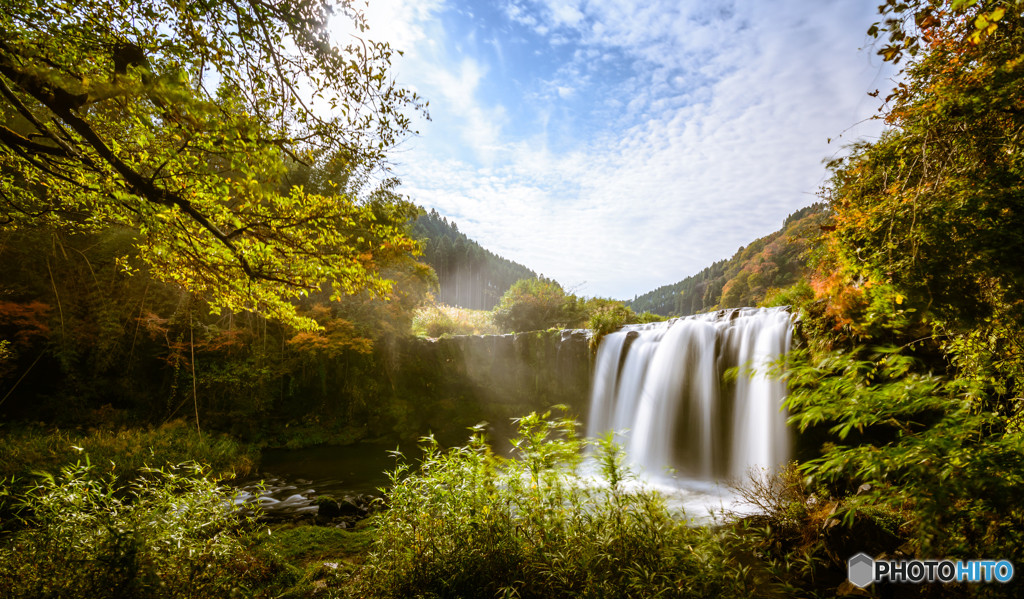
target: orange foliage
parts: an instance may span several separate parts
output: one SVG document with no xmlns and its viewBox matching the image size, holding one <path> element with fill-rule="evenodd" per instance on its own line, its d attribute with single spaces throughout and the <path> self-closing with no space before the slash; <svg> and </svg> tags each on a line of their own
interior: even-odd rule
<svg viewBox="0 0 1024 599">
<path fill-rule="evenodd" d="M 321 353 L 331 358 L 336 357 L 346 350 L 352 350 L 365 354 L 371 353 L 373 349 L 373 340 L 367 337 L 359 335 L 355 325 L 349 320 L 334 317 L 332 309 L 322 304 L 315 304 L 306 316 L 314 319 L 323 327 L 323 331 L 307 332 L 300 332 L 286 342 L 299 351 Z"/>
<path fill-rule="evenodd" d="M 0 301 L 0 327 L 15 329 L 12 334 L 5 333 L 4 336 L 19 346 L 28 346 L 37 340 L 46 340 L 51 330 L 45 321 L 52 307 L 36 300 L 30 303 L 21 303 Z"/>
</svg>

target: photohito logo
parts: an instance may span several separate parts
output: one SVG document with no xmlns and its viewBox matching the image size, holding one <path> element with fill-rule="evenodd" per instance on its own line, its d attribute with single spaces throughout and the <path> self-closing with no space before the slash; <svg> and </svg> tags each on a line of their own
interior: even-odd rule
<svg viewBox="0 0 1024 599">
<path fill-rule="evenodd" d="M 848 560 L 848 580 L 858 587 L 863 588 L 872 583 L 888 581 L 917 583 L 924 582 L 995 582 L 1005 583 L 1013 579 L 1014 571 L 1012 563 L 1006 560 L 976 560 L 968 561 L 934 560 L 876 560 L 863 553 L 859 553 Z"/>
</svg>

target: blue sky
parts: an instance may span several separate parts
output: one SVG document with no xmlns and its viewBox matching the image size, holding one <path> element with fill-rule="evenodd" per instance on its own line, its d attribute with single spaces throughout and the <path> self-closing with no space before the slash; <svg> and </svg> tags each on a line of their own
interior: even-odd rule
<svg viewBox="0 0 1024 599">
<path fill-rule="evenodd" d="M 393 63 L 396 81 L 428 99 L 431 120 L 416 123 L 421 134 L 406 141 L 394 155 L 394 173 L 403 180 L 402 192 L 428 209 L 435 208 L 487 248 L 586 294 L 624 299 L 682 279 L 735 252 L 738 247 L 779 228 L 786 215 L 815 201 L 814 194 L 826 179 L 822 160 L 841 152 L 841 145 L 859 138 L 874 138 L 883 130 L 879 121 L 863 121 L 876 114 L 880 103 L 866 92 L 891 88 L 893 74 L 871 50 L 865 32 L 876 17 L 877 0 L 677 1 L 645 0 L 371 0 L 366 10 L 372 39 L 386 40 L 405 53 Z"/>
</svg>

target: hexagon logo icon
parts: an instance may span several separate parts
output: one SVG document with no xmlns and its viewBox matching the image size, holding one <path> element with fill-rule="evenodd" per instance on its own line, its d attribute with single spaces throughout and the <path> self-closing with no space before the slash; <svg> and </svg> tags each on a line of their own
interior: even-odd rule
<svg viewBox="0 0 1024 599">
<path fill-rule="evenodd" d="M 873 576 L 874 562 L 873 558 L 863 553 L 859 553 L 848 560 L 848 579 L 854 585 L 860 588 L 866 587 L 873 582 Z"/>
</svg>

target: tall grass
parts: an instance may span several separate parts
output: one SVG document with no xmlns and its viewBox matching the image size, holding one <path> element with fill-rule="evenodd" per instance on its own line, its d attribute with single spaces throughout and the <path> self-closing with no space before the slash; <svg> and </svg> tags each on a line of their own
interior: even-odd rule
<svg viewBox="0 0 1024 599">
<path fill-rule="evenodd" d="M 394 485 L 389 494 L 389 509 L 374 517 L 378 536 L 352 591 L 357 596 L 402 597 L 674 597 L 747 596 L 752 585 L 747 569 L 733 559 L 731 551 L 736 539 L 733 532 L 690 527 L 672 515 L 658 493 L 628 484 L 633 475 L 623 464 L 621 449 L 608 438 L 597 443 L 603 485 L 580 474 L 580 455 L 585 443 L 575 437 L 575 422 L 551 419 L 533 414 L 519 420 L 518 459 L 508 460 L 494 456 L 478 430 L 467 446 L 444 452 L 428 437 L 422 464 L 414 474 L 406 464 L 392 474 Z"/>
<path fill-rule="evenodd" d="M 208 472 L 194 463 L 158 469 L 141 468 L 138 477 L 125 487 L 86 462 L 64 467 L 56 476 L 49 475 L 24 499 L 24 526 L 0 547 L 0 596 L 74 599 L 123 598 L 222 597 L 251 595 L 250 589 L 265 586 L 285 569 L 272 555 L 253 552 L 248 533 L 228 506 L 228 491 L 207 478 Z"/>
<path fill-rule="evenodd" d="M 491 321 L 493 313 L 488 311 L 464 309 L 443 304 L 430 304 L 416 310 L 413 321 L 413 331 L 414 335 L 436 338 L 446 335 L 470 335 L 501 334 L 500 329 Z"/>
<path fill-rule="evenodd" d="M 110 474 L 121 481 L 127 481 L 133 478 L 147 466 L 155 467 L 192 461 L 208 464 L 213 476 L 246 475 L 255 469 L 259 453 L 255 447 L 243 444 L 226 435 L 217 433 L 200 433 L 182 421 L 173 421 L 156 428 L 141 428 L 112 431 L 97 430 L 85 433 L 55 429 L 19 428 L 4 431 L 0 439 L 0 479 L 23 479 L 38 471 L 55 474 L 64 466 L 76 463 L 87 453 L 93 463 L 101 465 L 117 464 Z"/>
</svg>

